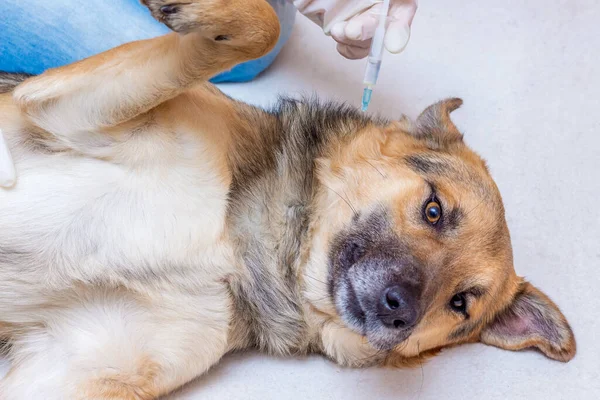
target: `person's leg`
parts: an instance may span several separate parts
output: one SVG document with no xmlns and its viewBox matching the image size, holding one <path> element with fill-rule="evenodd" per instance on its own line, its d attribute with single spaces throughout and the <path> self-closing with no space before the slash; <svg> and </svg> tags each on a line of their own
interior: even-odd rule
<svg viewBox="0 0 600 400">
<path fill-rule="evenodd" d="M 153 37 L 168 33 L 168 28 L 152 19 L 148 11 L 136 0 L 1 0 L 0 8 L 0 70 L 11 72 L 23 72 L 31 74 L 39 74 L 45 70 L 74 62 L 131 41 Z"/>
<path fill-rule="evenodd" d="M 107 50 L 127 42 L 155 37 L 169 32 L 168 28 L 153 19 L 147 9 L 135 0 L 1 0 L 0 6 L 0 71 L 39 74 L 47 69 L 65 65 Z M 215 77 L 212 82 L 239 82 L 251 80 L 271 64 L 291 34 L 295 13 L 295 7 L 285 0 L 269 0 L 279 16 L 282 27 L 280 39 L 275 49 L 263 58 L 245 63 Z"/>
</svg>

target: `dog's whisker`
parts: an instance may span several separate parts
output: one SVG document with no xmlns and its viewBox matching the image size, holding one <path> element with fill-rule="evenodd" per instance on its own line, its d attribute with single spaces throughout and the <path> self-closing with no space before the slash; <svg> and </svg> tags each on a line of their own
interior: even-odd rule
<svg viewBox="0 0 600 400">
<path fill-rule="evenodd" d="M 422 392 L 424 381 L 424 371 L 423 364 L 421 361 L 419 364 L 421 371 L 421 381 L 417 399 L 421 399 L 420 398 Z M 417 354 L 421 355 L 420 354 L 420 342 L 421 341 L 417 340 Z"/>
<path fill-rule="evenodd" d="M 358 213 L 357 209 L 352 204 L 350 201 L 350 199 L 346 192 L 343 192 L 345 197 L 346 197 L 347 201 L 350 203 L 351 209 L 352 209 L 354 214 L 357 215 Z"/>
<path fill-rule="evenodd" d="M 373 164 L 368 160 L 365 160 L 366 162 L 367 163 L 372 167 L 385 179 L 387 179 L 387 176 L 383 173 Z"/>
<path fill-rule="evenodd" d="M 407 347 L 408 343 L 409 342 L 405 341 L 399 344 L 399 345 L 395 347 L 396 350 L 401 351 L 405 349 Z"/>
<path fill-rule="evenodd" d="M 357 210 L 355 209 L 349 200 L 350 199 L 345 198 L 336 191 L 326 185 L 322 185 L 334 193 L 344 201 L 349 207 L 353 212 L 354 214 L 358 214 Z"/>
<path fill-rule="evenodd" d="M 311 299 L 311 301 L 318 302 L 331 300 L 330 297 L 326 296 L 323 297 L 314 299 Z"/>
<path fill-rule="evenodd" d="M 321 283 L 325 285 L 327 285 L 329 284 L 325 282 L 312 276 L 308 274 L 304 274 L 304 276 L 309 278 L 317 282 Z"/>
<path fill-rule="evenodd" d="M 354 361 L 361 363 L 366 361 L 368 365 L 372 360 L 374 361 L 384 355 L 385 351 L 383 350 L 377 350 L 375 353 L 362 358 L 358 358 Z"/>
<path fill-rule="evenodd" d="M 482 199 L 480 202 L 464 215 L 467 216 L 473 211 L 483 204 L 483 203 L 485 200 L 486 199 Z"/>
</svg>

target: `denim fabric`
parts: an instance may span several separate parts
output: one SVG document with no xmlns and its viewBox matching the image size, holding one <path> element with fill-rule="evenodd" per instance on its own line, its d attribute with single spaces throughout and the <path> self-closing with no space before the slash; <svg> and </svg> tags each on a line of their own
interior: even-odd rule
<svg viewBox="0 0 600 400">
<path fill-rule="evenodd" d="M 127 42 L 155 37 L 169 32 L 168 28 L 154 20 L 147 9 L 137 0 L 0 0 L 0 71 L 38 74 L 47 69 L 71 63 L 104 51 Z M 251 80 L 271 64 L 291 34 L 296 12 L 292 4 L 285 0 L 269 0 L 280 17 L 282 31 L 280 39 L 275 49 L 263 58 L 239 65 L 228 71 L 215 77 L 212 82 L 239 82 Z"/>
</svg>

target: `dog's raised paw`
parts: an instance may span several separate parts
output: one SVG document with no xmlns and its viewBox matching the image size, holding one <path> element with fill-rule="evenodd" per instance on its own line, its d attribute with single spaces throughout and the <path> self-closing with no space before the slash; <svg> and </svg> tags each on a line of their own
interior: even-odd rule
<svg viewBox="0 0 600 400">
<path fill-rule="evenodd" d="M 278 18 L 272 7 L 264 0 L 141 0 L 149 9 L 154 17 L 174 31 L 181 34 L 196 32 L 209 39 L 222 44 L 235 47 L 248 53 L 249 58 L 254 58 L 266 53 L 274 46 L 278 39 L 280 30 Z"/>
</svg>

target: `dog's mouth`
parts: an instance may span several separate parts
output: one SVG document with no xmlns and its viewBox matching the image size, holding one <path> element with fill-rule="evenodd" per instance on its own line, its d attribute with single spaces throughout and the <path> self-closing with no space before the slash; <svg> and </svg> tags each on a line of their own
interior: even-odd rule
<svg viewBox="0 0 600 400">
<path fill-rule="evenodd" d="M 333 245 L 330 261 L 329 287 L 337 312 L 347 327 L 364 336 L 373 347 L 382 350 L 392 349 L 409 337 L 420 318 L 422 305 L 421 298 L 424 281 L 421 265 L 411 254 L 410 248 L 402 242 L 394 231 L 389 228 L 390 217 L 385 209 L 381 209 L 365 216 L 362 220 L 355 221 L 350 230 L 340 233 Z"/>
<path fill-rule="evenodd" d="M 369 299 L 375 296 L 364 296 L 356 286 L 351 277 L 347 275 L 341 278 L 341 282 L 336 285 L 337 289 L 334 294 L 334 298 L 338 313 L 347 327 L 366 338 L 367 340 L 375 349 L 383 351 L 389 351 L 404 342 L 411 334 L 413 330 L 413 326 L 408 326 L 404 328 L 393 325 L 387 325 L 382 322 L 382 313 L 375 308 Z"/>
<path fill-rule="evenodd" d="M 348 284 L 346 306 L 342 313 L 343 314 L 348 313 L 350 318 L 350 325 L 357 325 L 360 327 L 356 332 L 366 335 L 365 328 L 366 317 L 365 312 L 360 303 L 356 294 L 354 287 L 349 279 L 347 279 L 347 286 Z"/>
</svg>

